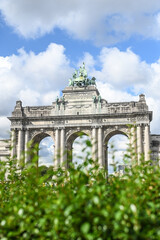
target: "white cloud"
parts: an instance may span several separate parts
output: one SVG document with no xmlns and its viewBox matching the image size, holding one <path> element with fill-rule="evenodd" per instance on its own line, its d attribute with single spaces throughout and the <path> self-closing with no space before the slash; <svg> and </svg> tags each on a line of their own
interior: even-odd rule
<svg viewBox="0 0 160 240">
<path fill-rule="evenodd" d="M 53 167 L 54 157 L 54 143 L 51 137 L 47 137 L 43 139 L 40 143 L 39 148 L 40 148 L 39 153 L 39 166 L 44 165 L 46 165 L 48 167 L 52 165 Z"/>
<path fill-rule="evenodd" d="M 54 101 L 57 94 L 63 85 L 65 86 L 72 72 L 72 70 L 69 65 L 69 61 L 64 54 L 64 50 L 63 46 L 51 43 L 45 51 L 38 54 L 31 52 L 27 53 L 22 49 L 19 50 L 18 55 L 14 55 L 7 57 L 0 57 L 0 82 L 1 88 L 0 97 L 0 101 L 4 103 L 1 107 L 0 114 L 4 114 L 8 113 L 17 99 L 17 98 L 23 100 L 25 104 L 33 104 L 31 105 L 40 104 L 50 104 L 50 100 Z"/>
<path fill-rule="evenodd" d="M 149 80 L 151 76 L 151 71 L 150 66 L 140 60 L 139 56 L 138 56 L 129 49 L 128 48 L 125 52 L 121 51 L 117 48 L 103 48 L 101 52 L 99 57 L 102 68 L 101 71 L 100 71 L 96 73 L 98 79 L 99 79 L 104 82 L 106 78 L 108 82 L 121 89 L 125 89 L 136 84 L 144 83 L 145 82 L 150 81 Z"/>
<path fill-rule="evenodd" d="M 88 155 L 88 152 L 91 153 L 91 149 L 90 147 L 86 147 L 86 142 L 87 140 L 91 141 L 91 140 L 88 136 L 84 135 L 83 136 L 76 138 L 74 142 L 73 143 L 73 160 L 72 160 L 75 165 L 82 164 Z M 90 155 L 89 157 L 91 157 Z"/>
<path fill-rule="evenodd" d="M 149 1 L 151 0 L 139 0 L 137 5 L 137 1 L 119 0 L 120 1 L 114 0 L 96 0 L 92 1 L 88 0 L 70 0 L 66 1 L 62 0 L 38 0 L 0 0 L 0 8 L 5 20 L 10 26 L 14 27 L 15 31 L 27 38 L 33 37 L 38 37 L 52 31 L 57 27 L 66 31 L 76 38 L 85 40 L 87 39 L 91 39 L 98 44 L 118 42 L 127 38 L 134 34 L 138 34 L 147 37 L 151 37 L 160 40 L 160 9 L 159 0 Z"/>
<path fill-rule="evenodd" d="M 64 48 L 63 46 L 51 43 L 45 51 L 38 54 L 31 52 L 27 53 L 24 49 L 20 49 L 16 56 L 15 54 L 7 57 L 0 57 L 0 100 L 1 104 L 0 111 L 0 116 L 10 116 L 15 106 L 16 100 L 22 100 L 23 106 L 30 105 L 50 105 L 55 100 L 56 96 L 60 94 L 60 89 L 64 87 L 68 84 L 68 80 L 72 73 L 73 69 L 70 67 L 69 62 L 64 52 Z M 4 131 L 8 132 L 7 131 L 8 125 L 6 125 L 4 119 L 1 123 L 1 127 L 5 129 L 1 135 L 4 136 Z"/>
<path fill-rule="evenodd" d="M 63 46 L 51 43 L 45 51 L 38 54 L 31 52 L 27 53 L 24 49 L 19 50 L 18 54 L 6 57 L 0 57 L 0 87 L 0 99 L 1 105 L 0 112 L 0 116 L 10 116 L 14 108 L 16 100 L 21 99 L 24 105 L 50 105 L 60 93 L 60 92 L 68 83 L 68 79 L 72 76 L 73 70 L 70 66 L 70 61 L 65 55 Z M 142 93 L 146 94 L 146 98 L 150 111 L 153 111 L 153 121 L 151 124 L 152 133 L 159 133 L 160 105 L 159 89 L 160 75 L 160 60 L 151 64 L 148 64 L 140 59 L 139 56 L 129 49 L 122 51 L 116 48 L 103 48 L 100 52 L 99 56 L 95 58 L 89 53 L 84 53 L 84 58 L 79 61 L 77 65 L 81 64 L 81 62 L 86 61 L 86 66 L 89 76 L 95 76 L 97 79 L 97 86 L 103 98 L 104 98 L 109 102 L 138 101 L 138 95 Z M 3 119 L 1 123 L 1 129 L 4 126 L 5 131 L 10 130 Z M 4 129 L 2 134 L 2 137 L 4 136 Z"/>
<path fill-rule="evenodd" d="M 6 116 L 0 116 L 0 139 L 9 139 L 10 135 L 9 130 L 10 132 L 10 122 L 7 118 Z"/>
<path fill-rule="evenodd" d="M 97 85 L 100 92 L 103 98 L 104 98 L 109 102 L 138 101 L 139 97 L 137 96 L 143 92 L 146 96 L 146 101 L 149 107 L 149 111 L 153 111 L 153 120 L 151 124 L 151 133 L 160 133 L 159 123 L 160 115 L 160 97 L 159 93 L 160 75 L 160 58 L 156 63 L 148 64 L 140 59 L 140 57 L 134 53 L 129 49 L 125 51 L 121 51 L 116 48 L 103 48 L 98 57 L 99 61 L 98 63 L 101 67 L 101 70 L 96 70 L 92 65 L 92 69 L 89 75 L 97 77 Z"/>
</svg>

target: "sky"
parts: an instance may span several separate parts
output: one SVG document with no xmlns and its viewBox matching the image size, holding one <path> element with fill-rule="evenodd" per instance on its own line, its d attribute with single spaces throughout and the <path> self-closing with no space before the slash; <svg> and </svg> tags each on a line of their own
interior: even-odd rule
<svg viewBox="0 0 160 240">
<path fill-rule="evenodd" d="M 0 0 L 0 108 L 0 139 L 4 139 L 9 137 L 9 131 L 10 123 L 7 117 L 11 115 L 17 100 L 22 100 L 23 106 L 34 105 L 50 105 L 61 92 L 68 84 L 68 80 L 72 75 L 75 68 L 78 68 L 85 62 L 88 75 L 96 77 L 97 85 L 101 95 L 104 98 L 109 102 L 126 101 L 138 101 L 138 95 L 144 92 L 149 109 L 153 112 L 153 120 L 151 124 L 151 134 L 160 134 L 160 95 L 159 91 L 160 87 L 160 5 L 159 0 L 141 0 L 137 1 L 125 0 L 35 0 Z"/>
</svg>

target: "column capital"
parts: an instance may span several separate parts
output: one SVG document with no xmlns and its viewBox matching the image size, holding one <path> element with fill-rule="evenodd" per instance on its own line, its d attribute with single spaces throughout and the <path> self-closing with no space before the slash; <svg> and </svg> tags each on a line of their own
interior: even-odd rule
<svg viewBox="0 0 160 240">
<path fill-rule="evenodd" d="M 60 130 L 64 130 L 66 128 L 64 127 L 57 127 L 56 129 Z"/>
<path fill-rule="evenodd" d="M 16 130 L 20 131 L 23 131 L 25 129 L 22 128 L 20 128 Z"/>
<path fill-rule="evenodd" d="M 11 128 L 11 131 L 16 131 L 18 129 L 16 128 Z"/>
<path fill-rule="evenodd" d="M 149 127 L 151 125 L 148 123 L 143 123 L 144 128 L 145 127 Z"/>
</svg>

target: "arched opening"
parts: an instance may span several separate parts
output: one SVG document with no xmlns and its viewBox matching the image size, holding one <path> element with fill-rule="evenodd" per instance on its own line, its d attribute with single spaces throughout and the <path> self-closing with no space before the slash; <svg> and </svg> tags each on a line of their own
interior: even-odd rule
<svg viewBox="0 0 160 240">
<path fill-rule="evenodd" d="M 52 166 L 53 166 L 54 152 L 54 143 L 51 137 L 49 136 L 41 140 L 40 144 L 39 145 L 39 154 L 38 152 L 39 157 L 38 162 L 38 166 L 42 166 L 43 165 L 47 167 Z"/>
<path fill-rule="evenodd" d="M 130 161 L 130 159 L 126 159 L 125 155 L 129 145 L 129 140 L 125 133 L 119 132 L 114 132 L 108 136 L 108 140 L 106 144 L 106 149 L 105 153 L 106 161 L 106 167 L 108 170 L 108 174 L 114 174 L 114 172 L 124 173 L 125 169 L 125 167 L 131 164 Z"/>
<path fill-rule="evenodd" d="M 37 135 L 32 139 L 32 146 L 33 148 L 36 143 L 38 145 L 37 148 L 38 149 L 37 154 L 37 165 L 38 167 L 43 166 L 50 167 L 48 166 L 53 166 L 54 152 L 54 142 L 50 135 L 46 133 L 41 133 Z M 31 158 L 32 160 L 32 155 Z"/>
<path fill-rule="evenodd" d="M 76 167 L 77 166 L 80 164 L 82 164 L 87 157 L 88 155 L 91 151 L 91 149 L 86 145 L 86 141 L 90 141 L 89 137 L 86 135 L 82 135 L 84 136 L 77 137 L 73 143 L 72 157 L 72 161 Z"/>
<path fill-rule="evenodd" d="M 73 163 L 76 167 L 80 164 L 82 164 L 86 158 L 91 152 L 91 148 L 88 146 L 87 146 L 86 142 L 89 142 L 90 140 L 89 136 L 86 133 L 82 132 L 77 132 L 73 134 L 72 134 L 68 140 L 68 146 L 69 154 L 68 161 Z"/>
</svg>

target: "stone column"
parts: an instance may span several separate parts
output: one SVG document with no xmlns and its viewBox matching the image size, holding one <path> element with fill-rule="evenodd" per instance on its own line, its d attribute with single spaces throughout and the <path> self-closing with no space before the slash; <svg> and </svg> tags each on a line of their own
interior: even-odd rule
<svg viewBox="0 0 160 240">
<path fill-rule="evenodd" d="M 147 124 L 145 125 L 144 140 L 144 148 L 145 146 L 144 150 L 145 160 L 146 161 L 150 160 L 150 152 L 149 154 L 150 150 L 150 132 L 149 125 Z"/>
<path fill-rule="evenodd" d="M 137 148 L 138 162 L 139 165 L 141 157 L 143 151 L 142 144 L 142 129 L 141 125 L 138 125 L 137 128 Z"/>
<path fill-rule="evenodd" d="M 15 155 L 16 157 L 16 131 L 13 129 L 11 132 L 11 157 L 12 159 Z"/>
<path fill-rule="evenodd" d="M 103 166 L 103 153 L 102 138 L 102 127 L 99 127 L 98 130 L 98 162 L 101 167 Z"/>
<path fill-rule="evenodd" d="M 97 132 L 96 134 L 97 130 L 96 127 L 93 127 L 92 132 L 92 159 L 95 161 L 97 158 Z"/>
<path fill-rule="evenodd" d="M 58 167 L 60 162 L 59 157 L 60 153 L 59 150 L 60 152 L 59 141 L 59 130 L 58 127 L 55 131 L 55 158 L 54 156 L 55 161 L 54 166 L 57 168 Z"/>
<path fill-rule="evenodd" d="M 61 130 L 61 142 L 60 146 L 61 144 L 60 148 L 61 154 L 61 159 L 60 164 L 61 166 L 64 165 L 65 160 L 66 160 L 65 145 L 65 131 L 63 127 Z"/>
<path fill-rule="evenodd" d="M 29 155 L 28 151 L 29 151 L 28 147 L 29 137 L 29 130 L 26 130 L 25 133 L 25 164 L 29 162 Z"/>
<path fill-rule="evenodd" d="M 17 155 L 17 162 L 18 160 L 17 165 L 20 166 L 20 162 L 23 149 L 23 130 L 20 129 L 18 132 L 18 140 Z"/>
<path fill-rule="evenodd" d="M 137 160 L 137 155 L 136 157 L 137 152 L 137 148 L 136 137 L 136 131 L 135 126 L 132 126 L 131 129 L 130 143 L 131 151 L 131 158 L 132 164 L 136 164 Z"/>
<path fill-rule="evenodd" d="M 108 171 L 108 145 L 104 144 L 103 146 L 104 150 L 104 165 L 106 170 Z"/>
</svg>

